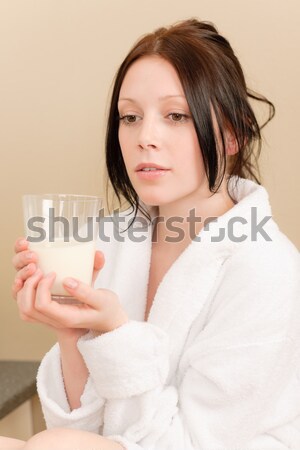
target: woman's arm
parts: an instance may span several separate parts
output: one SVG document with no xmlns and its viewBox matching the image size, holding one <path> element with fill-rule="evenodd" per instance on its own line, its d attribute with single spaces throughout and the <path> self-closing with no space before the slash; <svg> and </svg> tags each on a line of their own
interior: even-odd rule
<svg viewBox="0 0 300 450">
<path fill-rule="evenodd" d="M 79 336 L 76 334 L 72 333 L 72 330 L 65 330 L 57 332 L 57 339 L 60 347 L 61 363 L 62 375 L 63 377 L 66 394 L 71 411 L 81 406 L 81 403 L 80 399 L 87 381 L 89 374 L 88 370 L 82 356 L 78 350 L 77 343 Z M 83 330 L 83 335 L 88 330 Z"/>
<path fill-rule="evenodd" d="M 90 376 L 87 378 L 85 386 L 82 378 L 81 388 L 77 390 L 76 386 L 77 380 L 76 369 L 71 367 L 68 369 L 70 378 L 68 386 L 69 392 L 72 387 L 70 382 L 77 391 L 79 407 L 72 408 L 69 401 L 63 376 L 61 350 L 57 342 L 43 358 L 40 365 L 37 376 L 37 389 L 45 420 L 47 429 L 56 428 L 67 428 L 80 429 L 99 434 L 101 433 L 101 427 L 103 423 L 103 416 L 105 400 L 99 396 L 95 389 L 94 384 Z M 75 394 L 71 393 L 73 400 L 75 400 Z M 65 349 L 67 352 L 67 345 Z M 74 375 L 72 376 L 72 369 Z"/>
<path fill-rule="evenodd" d="M 80 399 L 84 391 L 89 375 L 87 367 L 80 352 L 78 351 L 77 344 L 79 337 L 87 333 L 88 329 L 67 329 L 56 330 L 57 339 L 60 349 L 61 366 L 65 389 L 71 411 L 81 406 L 81 401 Z M 104 265 L 104 254 L 96 251 L 93 278 L 93 283 L 100 271 Z"/>
<path fill-rule="evenodd" d="M 58 342 L 44 357 L 38 371 L 37 380 L 37 386 L 46 422 L 48 428 L 61 427 L 79 428 L 98 433 L 103 421 L 103 410 L 104 400 L 97 395 L 85 364 L 77 348 L 77 339 L 88 331 L 85 327 L 79 328 L 61 327 L 60 323 L 34 310 L 37 286 L 42 277 L 41 271 L 37 270 L 37 254 L 28 250 L 28 242 L 22 238 L 15 243 L 15 255 L 12 260 L 17 272 L 12 290 L 13 296 L 17 302 L 21 318 L 26 321 L 43 323 L 56 332 Z M 93 281 L 95 279 L 99 270 L 104 266 L 104 254 L 96 251 L 95 258 Z"/>
</svg>

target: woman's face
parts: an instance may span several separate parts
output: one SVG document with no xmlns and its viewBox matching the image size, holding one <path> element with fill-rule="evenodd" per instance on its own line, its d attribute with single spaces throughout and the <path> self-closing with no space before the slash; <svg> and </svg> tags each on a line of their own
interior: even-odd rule
<svg viewBox="0 0 300 450">
<path fill-rule="evenodd" d="M 170 63 L 158 56 L 147 56 L 139 59 L 130 67 L 123 81 L 120 92 L 118 106 L 120 119 L 119 128 L 119 140 L 124 161 L 130 180 L 139 198 L 147 205 L 164 205 L 175 202 L 187 200 L 189 202 L 201 198 L 201 191 L 208 193 L 208 184 L 204 169 L 203 161 L 196 133 L 182 86 L 175 69 Z M 165 169 L 160 171 L 138 171 L 137 165 L 144 164 L 150 168 L 155 164 Z"/>
</svg>

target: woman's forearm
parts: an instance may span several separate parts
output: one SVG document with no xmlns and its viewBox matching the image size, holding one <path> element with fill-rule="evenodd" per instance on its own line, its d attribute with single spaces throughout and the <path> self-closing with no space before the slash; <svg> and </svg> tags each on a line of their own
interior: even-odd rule
<svg viewBox="0 0 300 450">
<path fill-rule="evenodd" d="M 58 336 L 58 341 L 61 353 L 61 365 L 65 389 L 69 404 L 71 410 L 81 407 L 80 399 L 89 375 L 88 370 L 82 356 L 77 347 L 78 335 L 77 337 L 71 336 Z"/>
</svg>

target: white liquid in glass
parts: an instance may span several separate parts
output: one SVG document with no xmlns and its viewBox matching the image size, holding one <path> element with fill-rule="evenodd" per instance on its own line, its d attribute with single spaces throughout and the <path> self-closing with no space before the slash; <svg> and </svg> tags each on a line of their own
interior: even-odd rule
<svg viewBox="0 0 300 450">
<path fill-rule="evenodd" d="M 29 248 L 38 254 L 38 266 L 45 275 L 51 272 L 56 272 L 56 278 L 51 290 L 51 295 L 66 296 L 70 295 L 63 287 L 62 280 L 67 277 L 73 277 L 87 284 L 91 285 L 93 272 L 95 249 L 95 241 L 85 242 L 79 242 L 70 239 L 70 242 L 65 242 L 61 239 L 54 242 L 50 242 L 30 243 Z"/>
</svg>

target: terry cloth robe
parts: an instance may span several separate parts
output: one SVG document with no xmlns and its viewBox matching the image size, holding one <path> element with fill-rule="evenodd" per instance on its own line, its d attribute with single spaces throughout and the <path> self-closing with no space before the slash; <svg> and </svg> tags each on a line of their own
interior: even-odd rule
<svg viewBox="0 0 300 450">
<path fill-rule="evenodd" d="M 60 361 L 60 351 L 57 343 L 42 359 L 37 378 L 37 387 L 47 427 L 65 427 L 85 430 L 100 434 L 120 442 L 128 450 L 300 450 L 300 333 L 299 254 L 296 248 L 280 230 L 272 218 L 267 191 L 252 181 L 234 178 L 230 182 L 230 191 L 237 203 L 223 215 L 209 223 L 191 242 L 166 273 L 157 290 L 148 320 L 144 321 L 151 252 L 152 224 L 145 227 L 142 218 L 133 224 L 140 232 L 113 235 L 113 222 L 105 223 L 99 247 L 105 254 L 106 263 L 97 280 L 96 287 L 110 289 L 117 294 L 130 319 L 127 323 L 112 331 L 96 337 L 92 330 L 78 340 L 78 348 L 83 357 L 90 374 L 81 398 L 81 406 L 71 411 L 65 393 Z M 121 215 L 126 221 L 120 225 L 125 230 L 133 216 L 131 208 Z"/>
</svg>

